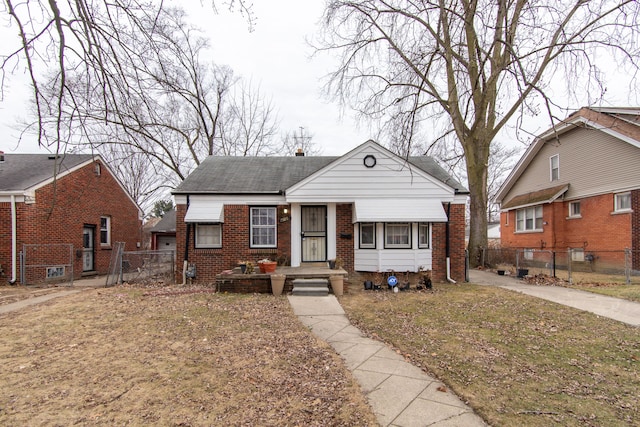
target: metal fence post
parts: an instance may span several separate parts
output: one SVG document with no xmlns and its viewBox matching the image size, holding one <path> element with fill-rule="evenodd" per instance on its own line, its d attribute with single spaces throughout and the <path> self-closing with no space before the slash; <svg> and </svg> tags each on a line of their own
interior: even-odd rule
<svg viewBox="0 0 640 427">
<path fill-rule="evenodd" d="M 567 264 L 568 278 L 569 284 L 572 284 L 572 271 L 571 266 L 572 268 L 571 262 L 572 254 L 572 250 L 573 249 L 569 248 L 567 250 Z"/>
<path fill-rule="evenodd" d="M 631 284 L 631 280 L 632 260 L 632 253 L 630 248 L 625 248 L 625 275 L 626 283 L 627 285 Z"/>
<path fill-rule="evenodd" d="M 24 251 L 20 251 L 19 253 L 20 265 L 20 283 L 21 285 L 25 285 L 25 268 Z"/>
</svg>

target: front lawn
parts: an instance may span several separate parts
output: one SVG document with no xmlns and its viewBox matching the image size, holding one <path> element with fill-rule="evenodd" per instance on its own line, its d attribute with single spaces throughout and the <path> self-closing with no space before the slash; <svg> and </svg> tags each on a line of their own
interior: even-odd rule
<svg viewBox="0 0 640 427">
<path fill-rule="evenodd" d="M 341 360 L 327 344 L 317 339 L 299 322 L 286 298 L 267 295 L 241 295 L 211 294 L 207 288 L 155 288 L 120 287 L 85 291 L 0 316 L 0 425 L 132 425 L 197 426 L 230 425 L 275 426 L 376 425 L 375 418 L 354 379 Z"/>
<path fill-rule="evenodd" d="M 372 336 L 388 342 L 414 362 L 446 383 L 493 426 L 621 426 L 640 425 L 640 329 L 574 309 L 499 288 L 466 284 L 435 284 L 433 292 L 419 291 L 396 293 L 357 290 L 339 299 L 352 322 Z"/>
</svg>

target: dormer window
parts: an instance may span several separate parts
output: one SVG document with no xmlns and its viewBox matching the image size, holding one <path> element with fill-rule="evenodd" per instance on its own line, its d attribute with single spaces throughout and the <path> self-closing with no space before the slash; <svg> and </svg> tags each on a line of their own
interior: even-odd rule
<svg viewBox="0 0 640 427">
<path fill-rule="evenodd" d="M 550 157 L 550 179 L 551 181 L 555 181 L 559 180 L 559 155 L 557 154 L 555 155 Z"/>
</svg>

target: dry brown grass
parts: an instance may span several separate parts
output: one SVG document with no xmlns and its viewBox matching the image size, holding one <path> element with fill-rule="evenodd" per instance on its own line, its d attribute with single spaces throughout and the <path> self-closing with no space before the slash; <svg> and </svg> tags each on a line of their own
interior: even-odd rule
<svg viewBox="0 0 640 427">
<path fill-rule="evenodd" d="M 389 292 L 355 292 L 340 299 L 352 322 L 372 336 L 384 340 L 445 383 L 465 400 L 493 426 L 640 426 L 640 330 L 614 321 L 521 294 L 487 286 L 435 284 L 433 292 L 414 292 L 394 294 Z"/>
<path fill-rule="evenodd" d="M 144 289 L 132 287 L 88 290 L 0 316 L 2 335 L 0 342 L 0 425 L 7 425 L 285 425 L 376 425 L 375 418 L 350 373 L 330 347 L 317 339 L 298 321 L 286 299 L 265 295 L 231 295 L 207 293 L 206 289 Z"/>
</svg>

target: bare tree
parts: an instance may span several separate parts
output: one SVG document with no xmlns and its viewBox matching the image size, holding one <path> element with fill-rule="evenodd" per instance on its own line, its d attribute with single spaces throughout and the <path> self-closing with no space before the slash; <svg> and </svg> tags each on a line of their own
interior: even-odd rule
<svg viewBox="0 0 640 427">
<path fill-rule="evenodd" d="M 31 127 L 38 133 L 40 143 L 61 152 L 68 148 L 98 151 L 116 163 L 116 171 L 123 171 L 120 177 L 127 184 L 143 206 L 179 183 L 208 155 L 268 154 L 273 150 L 272 141 L 277 126 L 273 106 L 261 94 L 235 76 L 230 68 L 202 60 L 207 53 L 208 42 L 198 31 L 186 23 L 183 9 L 166 7 L 163 2 L 134 2 L 97 2 L 90 7 L 82 1 L 67 3 L 63 9 L 68 16 L 62 17 L 57 1 L 20 4 L 15 9 L 9 0 L 6 7 L 23 36 L 22 46 L 4 58 L 2 72 L 6 72 L 10 64 L 26 57 L 35 93 L 33 99 L 36 121 Z M 244 3 L 235 1 L 235 6 L 246 12 Z M 48 60 L 56 64 L 55 70 L 46 67 Z M 43 17 L 37 20 L 31 13 L 36 11 Z M 32 61 L 32 56 L 41 57 L 46 61 Z M 39 28 L 41 19 L 49 24 Z"/>
<path fill-rule="evenodd" d="M 233 92 L 228 107 L 221 124 L 221 138 L 220 155 L 244 156 L 253 155 L 273 155 L 277 150 L 274 139 L 278 131 L 278 125 L 275 110 L 271 100 L 264 97 L 261 93 L 259 87 L 255 90 L 250 83 L 242 82 L 233 88 Z"/>
<path fill-rule="evenodd" d="M 491 143 L 499 132 L 513 119 L 545 111 L 553 124 L 553 100 L 548 92 L 550 81 L 564 78 L 574 91 L 579 81 L 592 102 L 604 93 L 602 64 L 597 61 L 597 53 L 608 52 L 620 63 L 620 69 L 637 71 L 639 15 L 640 3 L 630 0 L 623 1 L 487 0 L 330 0 L 326 6 L 324 30 L 320 48 L 341 53 L 341 65 L 331 75 L 327 85 L 328 93 L 372 119 L 385 121 L 394 147 L 409 154 L 415 135 L 436 140 L 446 134 L 454 134 L 464 154 L 470 195 L 471 232 L 469 245 L 471 260 L 475 264 L 478 248 L 487 244 L 486 230 L 488 194 L 487 183 Z"/>
<path fill-rule="evenodd" d="M 307 133 L 304 127 L 300 126 L 297 131 L 286 132 L 281 138 L 282 147 L 280 152 L 284 155 L 292 155 L 300 150 L 306 155 L 320 155 L 321 149 L 317 147 L 313 140 L 313 134 Z"/>
</svg>

